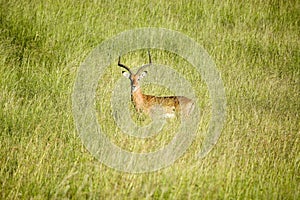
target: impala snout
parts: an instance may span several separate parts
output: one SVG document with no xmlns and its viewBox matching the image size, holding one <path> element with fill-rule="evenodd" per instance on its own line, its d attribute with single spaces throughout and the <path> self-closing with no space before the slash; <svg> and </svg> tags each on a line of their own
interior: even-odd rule
<svg viewBox="0 0 300 200">
<path fill-rule="evenodd" d="M 132 85 L 131 88 L 132 92 L 134 92 L 139 88 L 136 86 Z"/>
</svg>

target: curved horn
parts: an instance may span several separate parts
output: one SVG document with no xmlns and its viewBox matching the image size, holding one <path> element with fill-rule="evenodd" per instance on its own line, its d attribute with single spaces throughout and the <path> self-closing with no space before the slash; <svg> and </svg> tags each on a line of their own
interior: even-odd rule
<svg viewBox="0 0 300 200">
<path fill-rule="evenodd" d="M 148 49 L 149 63 L 149 64 L 144 65 L 139 68 L 136 74 L 138 74 L 142 72 L 145 68 L 152 65 L 151 55 L 149 50 Z"/>
<path fill-rule="evenodd" d="M 132 74 L 132 71 L 126 66 L 120 63 L 121 56 L 119 56 L 118 65 L 119 66 L 125 69 L 131 74 Z"/>
</svg>

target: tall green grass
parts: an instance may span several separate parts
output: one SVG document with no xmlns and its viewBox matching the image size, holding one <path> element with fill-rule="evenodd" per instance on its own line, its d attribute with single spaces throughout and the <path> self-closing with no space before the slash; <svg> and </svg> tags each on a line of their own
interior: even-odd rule
<svg viewBox="0 0 300 200">
<path fill-rule="evenodd" d="M 87 1 L 1 1 L 0 12 L 1 27 L 0 33 L 0 171 L 1 199 L 131 199 L 299 199 L 300 183 L 300 115 L 300 46 L 299 35 L 300 3 L 296 1 L 201 1 Z M 122 31 L 142 27 L 161 27 L 179 31 L 194 39 L 207 50 L 215 62 L 222 76 L 227 96 L 227 120 L 218 143 L 206 158 L 198 160 L 196 155 L 201 145 L 199 136 L 189 149 L 187 153 L 170 167 L 153 173 L 139 174 L 122 173 L 109 168 L 102 164 L 91 155 L 82 144 L 73 121 L 71 96 L 77 70 L 89 52 L 106 39 Z M 209 106 L 209 97 L 204 83 L 188 69 L 181 72 L 191 81 L 198 92 L 199 104 Z M 145 150 L 159 147 L 158 142 L 163 145 L 168 141 L 168 135 L 152 141 L 136 143 L 138 146 L 128 147 Z M 179 69 L 183 62 L 166 55 L 155 54 L 157 61 Z M 115 65 L 111 65 L 106 74 L 106 83 L 113 84 L 121 75 L 121 70 Z M 114 138 L 113 131 L 110 126 L 113 122 L 107 119 L 105 123 L 110 137 L 121 144 L 127 139 L 120 135 Z M 127 65 L 138 65 L 144 63 L 142 55 L 125 57 Z M 164 95 L 168 91 L 145 85 L 146 92 Z M 100 81 L 97 96 L 100 102 L 102 89 L 109 96 L 109 87 L 105 88 Z M 98 108 L 109 116 L 108 103 L 103 102 Z M 210 109 L 205 109 L 204 116 L 209 115 Z"/>
</svg>

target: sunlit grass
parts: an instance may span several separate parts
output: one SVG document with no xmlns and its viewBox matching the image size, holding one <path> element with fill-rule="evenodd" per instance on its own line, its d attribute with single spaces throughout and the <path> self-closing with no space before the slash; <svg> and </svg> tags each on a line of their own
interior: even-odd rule
<svg viewBox="0 0 300 200">
<path fill-rule="evenodd" d="M 148 3 L 138 0 L 128 2 L 116 1 L 87 2 L 71 1 L 1 1 L 0 58 L 0 170 L 1 199 L 84 199 L 277 199 L 299 199 L 300 139 L 299 113 L 300 109 L 300 69 L 299 14 L 300 4 L 296 1 L 251 1 L 245 2 L 223 1 L 152 1 Z M 171 66 L 193 84 L 203 116 L 196 139 L 184 156 L 179 159 L 170 167 L 153 173 L 139 174 L 122 173 L 109 168 L 102 164 L 91 155 L 82 144 L 73 120 L 71 96 L 77 70 L 90 51 L 104 40 L 122 31 L 142 27 L 161 27 L 179 31 L 194 39 L 208 51 L 220 72 L 226 90 L 227 104 L 227 119 L 218 143 L 207 157 L 198 160 L 197 154 L 201 146 L 201 141 L 209 119 L 210 107 L 209 93 L 204 82 L 184 60 L 174 55 L 159 51 L 153 51 L 153 58 L 156 63 Z M 164 134 L 159 134 L 151 139 L 141 140 L 127 136 L 116 126 L 110 113 L 111 90 L 118 79 L 124 78 L 116 64 L 108 68 L 103 78 L 99 82 L 96 99 L 98 103 L 95 107 L 106 116 L 99 116 L 99 120 L 111 140 L 122 147 L 139 152 L 154 151 L 169 142 L 176 128 L 176 121 L 170 120 Z M 138 66 L 147 62 L 145 50 L 124 55 L 124 62 L 130 66 Z M 158 95 L 172 95 L 171 91 L 163 88 L 145 84 L 143 88 L 146 93 Z"/>
</svg>

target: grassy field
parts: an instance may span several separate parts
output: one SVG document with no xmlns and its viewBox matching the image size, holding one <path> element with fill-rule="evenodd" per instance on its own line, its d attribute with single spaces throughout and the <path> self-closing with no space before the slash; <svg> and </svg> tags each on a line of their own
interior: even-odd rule
<svg viewBox="0 0 300 200">
<path fill-rule="evenodd" d="M 34 1 L 1 0 L 0 59 L 0 173 L 1 199 L 300 199 L 300 24 L 300 1 L 271 0 L 265 1 L 176 1 L 148 1 L 144 0 L 126 1 Z M 198 96 L 199 105 L 204 106 L 204 119 L 196 139 L 186 154 L 175 162 L 172 166 L 156 172 L 140 174 L 123 173 L 105 166 L 92 156 L 83 145 L 76 130 L 72 113 L 72 91 L 78 68 L 92 50 L 103 41 L 123 31 L 143 27 L 161 27 L 178 31 L 192 38 L 205 48 L 214 60 L 221 75 L 226 90 L 227 106 L 227 118 L 219 141 L 209 155 L 202 159 L 197 159 L 196 155 L 201 144 L 200 130 L 205 129 L 210 111 L 208 91 L 199 76 L 194 77 L 188 68 L 180 72 L 193 83 Z M 108 68 L 105 78 L 100 82 L 97 97 L 101 103 L 101 94 L 110 95 L 111 87 L 121 74 L 121 70 L 115 64 Z M 174 122 L 170 122 L 169 134 L 144 142 L 133 141 L 134 146 L 127 147 L 138 151 L 152 150 L 167 143 L 172 136 Z M 130 137 L 113 135 L 115 128 L 110 118 L 98 116 L 110 138 L 121 145 L 131 141 Z M 169 55 L 154 51 L 153 56 L 157 62 L 171 66 L 179 71 L 184 62 Z M 144 63 L 145 57 L 137 52 L 124 58 L 127 65 L 138 65 Z M 150 85 L 145 87 L 145 92 L 161 94 L 170 92 Z M 96 107 L 109 117 L 109 101 L 104 101 Z"/>
</svg>

